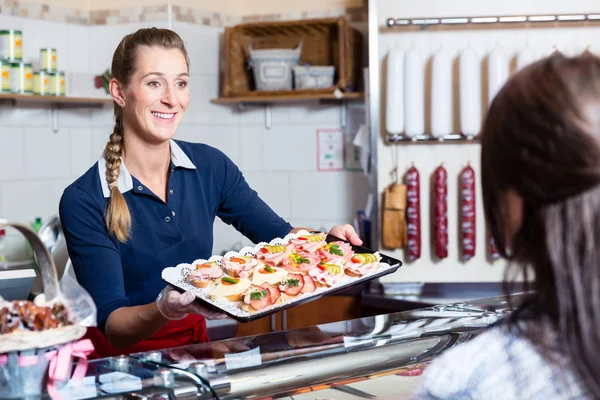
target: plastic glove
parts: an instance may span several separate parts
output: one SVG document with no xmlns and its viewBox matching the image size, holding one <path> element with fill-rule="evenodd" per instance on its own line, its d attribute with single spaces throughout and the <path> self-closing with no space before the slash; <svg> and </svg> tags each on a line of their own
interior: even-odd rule
<svg viewBox="0 0 600 400">
<path fill-rule="evenodd" d="M 226 314 L 211 311 L 203 307 L 195 301 L 197 297 L 191 292 L 187 292 L 181 293 L 170 285 L 167 285 L 159 294 L 156 300 L 156 302 L 159 312 L 166 318 L 170 320 L 179 320 L 184 318 L 191 314 L 199 314 L 210 320 L 227 318 Z"/>
</svg>

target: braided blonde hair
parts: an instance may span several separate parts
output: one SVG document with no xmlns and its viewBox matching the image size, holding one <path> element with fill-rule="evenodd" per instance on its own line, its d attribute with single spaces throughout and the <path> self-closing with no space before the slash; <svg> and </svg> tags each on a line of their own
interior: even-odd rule
<svg viewBox="0 0 600 400">
<path fill-rule="evenodd" d="M 122 161 L 124 131 L 123 110 L 121 106 L 116 103 L 114 104 L 115 126 L 104 151 L 104 158 L 106 162 L 106 177 L 110 190 L 110 198 L 107 204 L 105 219 L 108 232 L 116 237 L 121 242 L 125 242 L 129 239 L 132 222 L 131 215 L 125 199 L 118 187 L 118 178 Z M 146 28 L 137 31 L 124 37 L 117 47 L 113 56 L 111 71 L 113 77 L 125 87 L 128 85 L 136 68 L 137 54 L 140 48 L 144 46 L 149 47 L 157 46 L 167 49 L 177 49 L 182 51 L 189 69 L 189 61 L 183 40 L 174 32 L 168 29 Z"/>
</svg>

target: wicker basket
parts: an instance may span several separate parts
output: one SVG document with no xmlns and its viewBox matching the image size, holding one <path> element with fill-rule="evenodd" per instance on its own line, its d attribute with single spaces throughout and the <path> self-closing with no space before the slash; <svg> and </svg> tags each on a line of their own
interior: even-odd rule
<svg viewBox="0 0 600 400">
<path fill-rule="evenodd" d="M 222 95 L 227 97 L 273 95 L 281 94 L 330 93 L 337 88 L 345 92 L 359 91 L 361 63 L 362 36 L 359 32 L 349 26 L 345 18 L 333 18 L 279 22 L 247 23 L 228 28 L 225 32 L 225 66 Z M 334 84 L 331 88 L 284 91 L 256 91 L 252 70 L 248 66 L 249 55 L 248 50 L 249 45 L 254 49 L 286 48 L 291 49 L 296 47 L 302 42 L 302 49 L 300 64 L 307 64 L 317 66 L 335 66 L 336 75 L 334 79 Z"/>
</svg>

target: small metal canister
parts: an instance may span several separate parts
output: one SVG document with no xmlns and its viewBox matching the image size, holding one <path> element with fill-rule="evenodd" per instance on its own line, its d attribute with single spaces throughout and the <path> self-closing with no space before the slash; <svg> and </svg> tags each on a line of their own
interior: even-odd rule
<svg viewBox="0 0 600 400">
<path fill-rule="evenodd" d="M 31 94 L 33 91 L 33 69 L 32 64 L 28 63 L 20 62 L 13 62 L 11 65 L 11 92 L 19 94 Z"/>
<path fill-rule="evenodd" d="M 11 63 L 7 61 L 0 60 L 0 93 L 10 93 L 11 91 L 12 80 L 11 79 Z"/>
<path fill-rule="evenodd" d="M 51 75 L 49 80 L 50 84 L 50 88 L 49 90 L 51 95 L 60 96 L 65 96 L 66 92 L 65 87 L 65 76 L 64 72 L 58 71 Z"/>
<path fill-rule="evenodd" d="M 40 70 L 51 72 L 55 72 L 57 68 L 57 54 L 56 49 L 52 48 L 44 48 L 40 50 Z"/>
<path fill-rule="evenodd" d="M 22 31 L 10 29 L 11 30 L 0 30 L 0 59 L 11 61 L 21 61 L 23 53 L 22 38 Z"/>
<path fill-rule="evenodd" d="M 33 94 L 35 95 L 46 96 L 52 94 L 50 90 L 50 79 L 51 75 L 45 71 L 36 71 L 33 76 Z"/>
</svg>

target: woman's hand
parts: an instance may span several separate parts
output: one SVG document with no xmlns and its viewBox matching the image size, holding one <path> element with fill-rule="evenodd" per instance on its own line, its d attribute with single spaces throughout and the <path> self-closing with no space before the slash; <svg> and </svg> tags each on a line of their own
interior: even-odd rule
<svg viewBox="0 0 600 400">
<path fill-rule="evenodd" d="M 352 244 L 359 246 L 363 244 L 362 240 L 360 238 L 356 232 L 353 226 L 349 224 L 342 225 L 337 225 L 331 228 L 329 234 L 343 240 L 348 241 Z"/>
<path fill-rule="evenodd" d="M 210 320 L 219 319 L 223 319 L 227 317 L 225 314 L 211 311 L 203 307 L 195 301 L 197 297 L 191 292 L 181 293 L 170 285 L 167 285 L 159 294 L 156 300 L 156 302 L 159 312 L 166 318 L 170 320 L 179 320 L 184 318 L 190 314 L 199 314 Z"/>
</svg>

